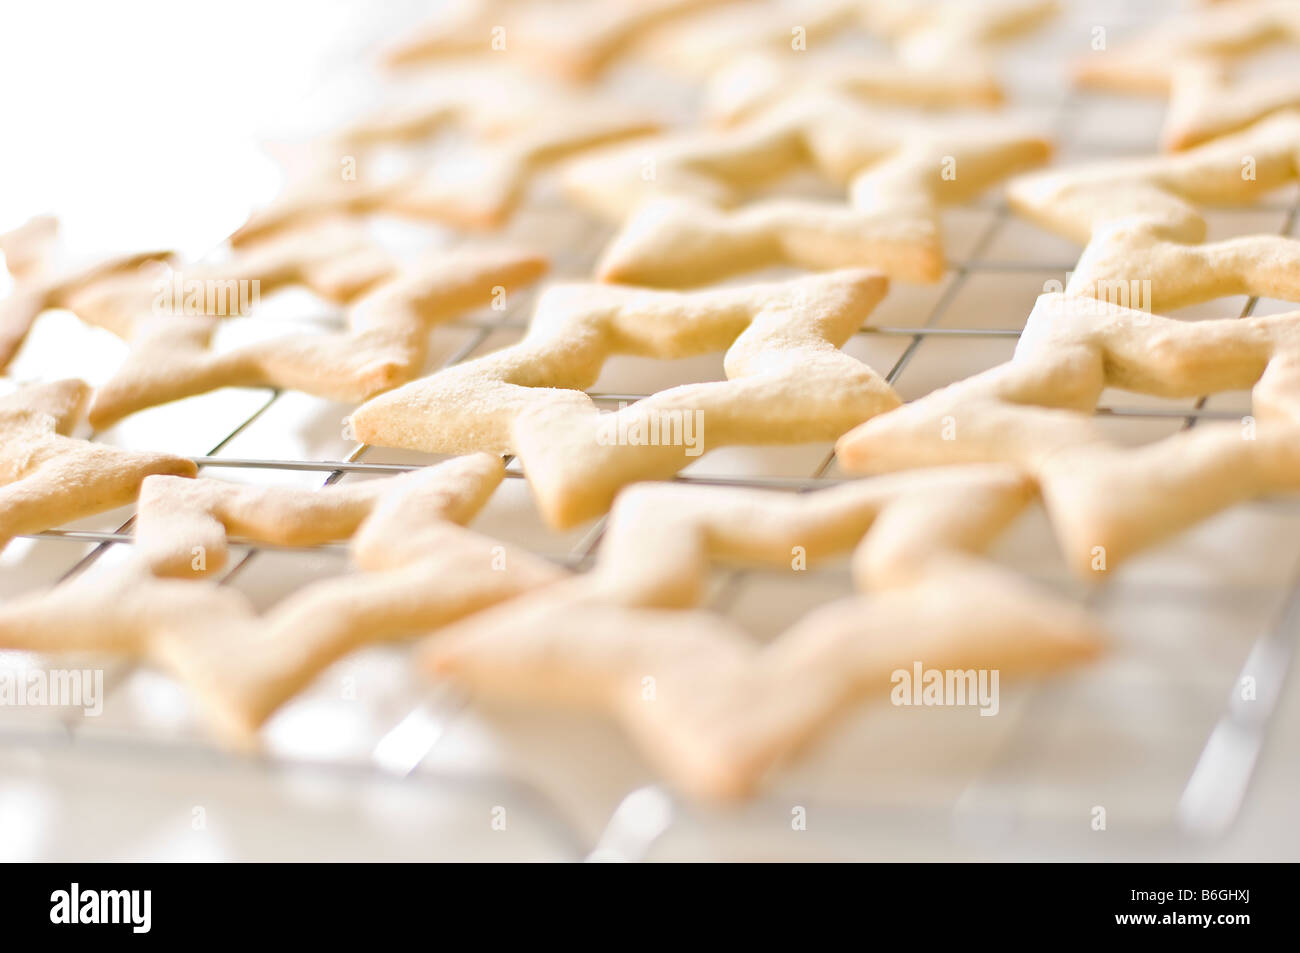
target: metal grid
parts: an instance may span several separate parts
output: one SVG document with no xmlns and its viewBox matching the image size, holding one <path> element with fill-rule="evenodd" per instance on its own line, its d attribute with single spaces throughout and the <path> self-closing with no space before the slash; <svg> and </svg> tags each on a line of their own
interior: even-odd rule
<svg viewBox="0 0 1300 953">
<path fill-rule="evenodd" d="M 357 782 L 386 777 L 434 787 L 468 785 L 525 803 L 572 855 L 643 857 L 657 839 L 680 827 L 700 823 L 728 823 L 675 800 L 658 786 L 630 791 L 597 839 L 584 835 L 542 791 L 513 777 L 488 773 L 469 778 L 415 769 L 440 738 L 416 709 L 407 715 L 375 746 L 369 765 L 282 760 L 272 756 L 238 760 L 215 749 L 138 739 L 78 739 L 77 747 L 116 757 L 170 760 L 195 757 L 269 773 L 305 769 L 334 773 Z M 1178 829 L 1151 828 L 1142 835 L 1154 838 L 1223 832 L 1236 816 L 1278 698 L 1300 622 L 1300 573 L 1289 582 L 1281 618 L 1254 642 L 1244 672 L 1272 672 L 1268 685 L 1260 685 L 1260 701 L 1247 709 L 1232 700 L 1203 747 L 1195 770 L 1182 791 Z M 1073 267 L 1071 262 L 991 261 L 982 257 L 1010 216 L 1005 201 L 977 202 L 973 207 L 993 211 L 965 260 L 951 263 L 946 286 L 919 327 L 863 326 L 858 335 L 905 339 L 907 344 L 884 378 L 896 387 L 925 343 L 939 338 L 1016 340 L 1020 328 L 951 328 L 939 324 L 973 275 L 1032 274 L 1055 277 Z M 283 393 L 272 390 L 265 402 L 236 426 L 206 454 L 192 458 L 201 468 L 319 472 L 326 487 L 351 474 L 385 475 L 416 469 L 412 464 L 367 462 L 370 446 L 358 445 L 341 460 L 222 457 L 220 452 L 275 405 Z M 678 480 L 703 484 L 810 492 L 842 481 L 833 475 L 833 451 L 806 477 L 680 475 Z M 496 319 L 462 319 L 447 326 L 470 330 L 469 339 L 440 366 L 448 367 L 472 357 L 496 332 L 523 330 L 530 296 L 522 296 Z M 95 545 L 93 549 L 55 582 L 64 582 L 90 568 L 113 547 L 131 542 L 131 519 L 114 531 L 50 530 L 29 538 Z M 1202 397 L 1191 410 L 1117 405 L 1098 407 L 1097 416 L 1124 419 L 1179 420 L 1186 429 L 1203 420 L 1238 420 L 1241 414 L 1210 409 Z M 306 548 L 272 546 L 232 537 L 231 547 L 246 550 L 218 584 L 224 585 L 246 570 L 263 551 L 298 553 L 347 552 L 341 544 Z M 580 570 L 589 566 L 600 549 L 604 518 L 596 522 L 570 553 L 542 554 Z M 1251 205 L 1240 210 L 1284 213 L 1283 235 L 1300 223 L 1300 199 L 1291 203 Z M 828 805 L 825 811 L 845 833 L 873 822 L 863 814 Z M 4 730 L 0 745 L 63 744 L 67 739 Z M 1072 92 L 1057 103 L 1059 129 L 1070 126 L 1079 100 Z M 599 403 L 640 401 L 648 394 L 603 391 L 589 395 Z M 747 572 L 737 569 L 729 572 L 720 601 L 725 609 Z M 578 259 L 593 263 L 605 236 L 594 230 L 587 248 L 572 251 Z M 131 662 L 118 667 L 108 689 L 121 685 L 133 668 Z M 893 824 L 907 820 L 906 811 L 883 812 Z M 762 797 L 738 818 L 765 810 Z M 1005 756 L 1014 757 L 1019 742 L 1014 731 Z M 1240 315 L 1251 315 L 1258 302 L 1250 297 Z M 1268 506 L 1291 507 L 1295 501 L 1270 499 Z M 524 475 L 512 466 L 506 476 L 517 480 Z M 70 738 L 76 734 L 72 719 L 64 721 Z M 1030 703 L 1052 704 L 1041 692 Z M 450 705 L 460 708 L 466 699 L 452 696 Z M 916 822 L 923 827 L 937 821 L 931 816 Z M 1098 147 L 1094 157 L 1103 158 L 1110 150 Z"/>
</svg>

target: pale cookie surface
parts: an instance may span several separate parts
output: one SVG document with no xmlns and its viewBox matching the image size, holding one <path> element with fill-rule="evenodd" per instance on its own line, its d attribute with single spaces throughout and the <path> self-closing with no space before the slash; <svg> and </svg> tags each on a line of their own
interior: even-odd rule
<svg viewBox="0 0 1300 953">
<path fill-rule="evenodd" d="M 832 440 L 864 419 L 898 405 L 899 399 L 873 369 L 839 350 L 885 293 L 888 281 L 872 271 L 852 270 L 775 283 L 686 293 L 661 292 L 596 285 L 556 286 L 543 293 L 526 335 L 516 345 L 431 375 L 367 402 L 350 417 L 354 435 L 364 443 L 442 453 L 482 450 L 519 454 L 542 515 L 552 526 L 567 527 L 604 512 L 621 486 L 640 479 L 670 477 L 709 449 L 733 444 L 774 444 Z M 601 414 L 583 389 L 595 384 L 606 358 L 618 354 L 671 359 L 725 350 L 726 381 L 685 385 L 660 392 L 611 414 Z"/>
<path fill-rule="evenodd" d="M 456 57 L 497 55 L 576 81 L 590 81 L 637 42 L 647 30 L 706 7 L 721 0 L 635 0 L 611 4 L 602 0 L 578 0 L 568 3 L 540 0 L 512 3 L 499 0 L 474 0 L 455 5 L 413 36 L 392 47 L 385 58 L 393 67 L 404 67 Z"/>
<path fill-rule="evenodd" d="M 348 308 L 345 331 L 289 334 L 226 351 L 212 350 L 212 337 L 223 319 L 220 315 L 180 313 L 176 309 L 140 315 L 129 322 L 130 352 L 112 378 L 96 390 L 89 420 L 101 429 L 139 410 L 224 387 L 263 387 L 292 389 L 339 401 L 360 402 L 417 377 L 425 367 L 430 329 L 470 310 L 489 305 L 539 277 L 547 267 L 543 257 L 519 250 L 486 248 L 434 253 L 391 278 Z"/>
<path fill-rule="evenodd" d="M 1288 0 L 1256 0 L 1196 11 L 1155 27 L 1138 38 L 1110 48 L 1095 49 L 1078 63 L 1074 74 L 1084 87 L 1169 96 L 1169 105 L 1161 138 L 1166 149 L 1181 150 L 1235 131 L 1271 113 L 1300 106 L 1300 76 L 1293 74 L 1236 77 L 1234 67 L 1249 55 L 1285 44 L 1292 49 L 1300 48 L 1300 8 Z"/>
<path fill-rule="evenodd" d="M 1085 579 L 1113 569 L 1128 557 L 1237 502 L 1272 493 L 1300 489 L 1300 312 L 1259 317 L 1183 322 L 1082 298 L 1042 295 L 1028 321 L 1012 361 L 939 390 L 866 423 L 840 439 L 835 452 L 847 470 L 873 472 L 980 461 L 1012 462 L 1037 479 L 1068 562 Z M 1254 414 L 1239 423 L 1206 423 L 1144 447 L 1126 448 L 1108 442 L 1090 414 L 1106 386 L 1177 399 L 1253 387 Z"/>
<path fill-rule="evenodd" d="M 221 740 L 241 748 L 255 743 L 258 728 L 278 707 L 308 686 L 332 662 L 369 644 L 415 637 L 479 609 L 559 578 L 562 572 L 543 561 L 461 528 L 485 503 L 503 475 L 501 460 L 478 454 L 372 484 L 305 493 L 196 480 L 193 488 L 156 482 L 142 500 L 140 554 L 127 565 L 0 604 L 0 646 L 38 652 L 91 651 L 143 657 L 174 673 L 195 695 Z M 208 570 L 224 555 L 227 529 L 261 542 L 314 542 L 355 531 L 351 552 L 359 573 L 313 583 L 259 616 L 245 597 L 233 589 L 204 582 L 159 578 L 150 569 L 184 575 L 195 547 L 206 547 Z"/>
<path fill-rule="evenodd" d="M 147 264 L 160 263 L 170 258 L 170 253 L 162 251 L 143 252 L 117 256 L 82 265 L 59 267 L 55 263 L 58 222 L 51 217 L 41 216 L 30 220 L 19 228 L 0 235 L 0 250 L 4 255 L 6 267 L 14 281 L 14 289 L 0 300 L 0 372 L 4 371 L 16 356 L 37 318 L 47 310 L 67 307 L 77 294 L 103 280 L 132 273 Z"/>
<path fill-rule="evenodd" d="M 1043 163 L 1050 154 L 1050 143 L 1018 121 L 986 116 L 946 115 L 921 121 L 915 114 L 879 111 L 845 97 L 828 93 L 790 98 L 737 127 L 642 142 L 577 161 L 565 173 L 564 184 L 576 201 L 614 220 L 627 219 L 602 256 L 596 273 L 604 281 L 664 287 L 688 287 L 772 265 L 790 265 L 817 270 L 854 266 L 878 268 L 893 277 L 916 281 L 938 281 L 945 265 L 937 213 L 942 204 L 970 199 L 1009 174 Z M 808 165 L 849 191 L 848 203 L 802 199 L 765 199 L 744 203 L 751 191 Z"/>
<path fill-rule="evenodd" d="M 341 132 L 342 140 L 317 144 L 320 166 L 263 209 L 257 210 L 230 238 L 238 246 L 310 224 L 326 216 L 361 217 L 384 214 L 467 229 L 495 229 L 505 224 L 526 196 L 533 182 L 556 163 L 594 148 L 653 133 L 661 124 L 642 110 L 631 110 L 607 97 L 555 88 L 554 95 L 539 100 L 535 91 L 514 93 L 514 83 L 506 83 L 504 92 L 500 85 L 489 85 L 487 113 L 469 125 L 479 133 L 462 150 L 431 159 L 416 151 L 393 172 L 371 154 L 372 147 L 391 145 L 411 146 L 481 105 L 472 94 L 468 101 L 436 99 L 424 107 L 386 107 L 368 123 L 360 120 Z M 521 112 L 516 122 L 507 122 L 507 108 L 495 105 L 496 96 L 508 99 Z M 352 161 L 345 168 L 339 161 L 344 154 Z"/>
<path fill-rule="evenodd" d="M 993 668 L 1010 675 L 1051 670 L 1090 658 L 1102 642 L 1096 626 L 1077 609 L 1031 587 L 1013 574 L 968 554 L 988 544 L 1033 496 L 1032 484 L 1009 467 L 972 467 L 855 482 L 807 495 L 649 484 L 628 488 L 615 505 L 598 566 L 588 573 L 486 611 L 440 632 L 424 647 L 424 662 L 433 673 L 454 678 L 484 696 L 602 709 L 618 719 L 650 759 L 676 786 L 698 797 L 733 798 L 751 794 L 769 769 L 812 742 L 846 707 L 862 699 L 884 700 L 896 671 L 911 671 L 915 662 L 937 668 Z M 714 559 L 789 568 L 798 552 L 814 562 L 857 545 L 853 569 L 862 594 L 824 605 L 762 649 L 734 624 L 712 613 L 690 610 L 700 599 Z"/>
<path fill-rule="evenodd" d="M 904 68 L 954 67 L 967 73 L 977 69 L 990 76 L 987 62 L 995 45 L 1035 29 L 1057 12 L 1053 0 L 944 0 L 918 4 L 909 0 L 779 0 L 761 3 L 731 3 L 667 25 L 651 33 L 637 51 L 656 63 L 698 77 L 748 51 L 800 55 L 813 48 L 829 45 L 839 36 L 859 28 L 889 44 L 892 56 Z"/>
<path fill-rule="evenodd" d="M 170 454 L 126 450 L 68 436 L 80 420 L 90 396 L 90 387 L 80 380 L 66 380 L 26 386 L 0 399 L 0 550 L 13 536 L 44 531 L 71 521 L 133 503 L 143 480 L 152 473 L 193 477 L 197 470 L 192 460 Z"/>
<path fill-rule="evenodd" d="M 950 63 L 920 66 L 847 54 L 822 54 L 809 63 L 794 61 L 786 54 L 750 53 L 733 59 L 711 73 L 703 95 L 702 113 L 712 125 L 730 126 L 751 118 L 783 98 L 833 94 L 864 102 L 914 107 L 992 107 L 1002 104 L 1002 92 L 990 69 Z"/>
<path fill-rule="evenodd" d="M 1035 30 L 1057 14 L 1060 7 L 1055 0 L 938 0 L 928 3 L 916 3 L 911 0 L 861 0 L 863 23 L 869 31 L 888 38 L 902 61 L 915 65 L 958 64 L 988 64 L 999 45 Z"/>
<path fill-rule="evenodd" d="M 1116 304 L 1139 304 L 1128 295 L 1148 289 L 1147 307 L 1161 312 L 1240 293 L 1300 302 L 1300 240 L 1274 235 L 1250 235 L 1205 243 L 1207 225 L 1197 204 L 1254 202 L 1300 177 L 1300 112 L 1286 112 L 1264 120 L 1243 131 L 1180 154 L 1111 161 L 1027 175 L 1010 182 L 1006 195 L 1013 209 L 1031 221 L 1086 246 L 1064 290 L 1069 294 L 1101 296 L 1123 294 Z"/>
</svg>

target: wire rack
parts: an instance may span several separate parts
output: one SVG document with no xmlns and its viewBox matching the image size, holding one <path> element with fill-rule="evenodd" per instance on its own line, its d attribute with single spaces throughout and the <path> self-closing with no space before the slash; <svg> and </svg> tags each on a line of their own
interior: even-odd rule
<svg viewBox="0 0 1300 953">
<path fill-rule="evenodd" d="M 36 759 L 47 778 L 78 765 L 124 766 L 143 787 L 192 783 L 207 801 L 214 786 L 233 785 L 239 796 L 268 799 L 273 827 L 302 812 L 303 799 L 288 795 L 304 777 L 332 789 L 412 802 L 395 811 L 429 839 L 406 856 L 451 854 L 566 857 L 781 856 L 1115 856 L 1187 851 L 1230 828 L 1240 809 L 1283 686 L 1300 618 L 1300 549 L 1270 551 L 1250 531 L 1266 524 L 1282 538 L 1300 539 L 1300 506 L 1283 498 L 1247 505 L 1162 549 L 1100 590 L 1083 590 L 1065 578 L 1041 512 L 1029 515 L 994 555 L 1048 585 L 1077 595 L 1132 644 L 1098 671 L 1014 687 L 997 737 L 974 740 L 972 721 L 941 715 L 922 726 L 876 708 L 863 710 L 804 766 L 782 773 L 767 792 L 743 808 L 719 812 L 681 801 L 659 786 L 609 727 L 567 717 L 509 713 L 485 725 L 470 701 L 448 686 L 413 686 L 402 673 L 403 649 L 373 649 L 380 685 L 359 742 L 322 754 L 314 745 L 272 744 L 258 757 L 224 755 L 189 726 L 175 733 L 152 731 L 136 712 L 106 729 L 69 714 L 41 723 L 0 723 L 0 759 Z M 1036 291 L 1073 267 L 1068 251 L 1007 238 L 1023 227 L 994 196 L 945 216 L 963 251 L 936 289 L 896 288 L 845 349 L 867 355 L 906 399 L 993 365 L 1009 356 Z M 246 444 L 266 449 L 280 413 L 303 397 L 276 391 L 245 401 L 227 431 L 194 459 L 206 476 L 279 479 L 285 475 L 320 486 L 410 470 L 434 459 L 355 444 L 330 458 L 244 454 Z M 760 452 L 712 453 L 678 477 L 687 482 L 811 492 L 841 481 L 831 448 L 812 447 L 754 466 Z M 1175 404 L 1107 392 L 1096 415 L 1134 443 L 1212 420 L 1239 420 L 1249 404 L 1216 397 Z M 322 570 L 338 572 L 345 546 L 275 547 L 235 538 L 231 544 L 242 553 L 219 582 L 262 594 L 273 577 L 277 594 Z M 439 330 L 449 341 L 435 367 L 448 367 L 491 350 L 523 332 L 533 295 L 516 295 L 506 311 L 466 317 Z M 516 507 L 489 521 L 485 530 L 582 571 L 599 554 L 604 520 L 564 538 L 522 526 L 537 518 Z M 83 547 L 80 557 L 44 580 L 56 584 L 107 565 L 131 539 L 131 516 L 111 525 L 53 530 L 31 536 L 41 546 Z M 754 594 L 775 584 L 756 570 L 719 572 L 710 606 L 772 635 L 789 620 L 753 605 Z M 1067 162 L 1138 150 L 1073 134 L 1092 97 L 1067 92 L 1050 101 Z M 106 667 L 107 708 L 129 709 L 142 680 L 152 698 L 171 698 L 157 676 L 124 661 Z M 644 369 L 609 368 L 590 394 L 601 405 L 647 397 Z M 1272 566 L 1264 578 L 1246 566 L 1215 581 L 1204 560 L 1228 536 Z M 610 232 L 583 220 L 578 241 L 562 249 L 560 271 L 586 275 Z M 844 568 L 809 571 L 790 614 L 850 589 Z M 1236 229 L 1231 216 L 1275 217 L 1286 235 L 1300 224 L 1300 195 L 1246 208 L 1213 210 Z M 372 855 L 375 824 L 350 814 L 355 845 L 332 828 L 320 853 Z M 523 817 L 524 834 L 504 848 L 486 818 L 499 805 Z M 464 749 L 492 748 L 476 735 L 500 731 L 518 736 L 502 758 L 464 757 Z M 1108 806 L 1124 840 L 1098 838 L 1088 824 L 1092 805 Z M 1239 672 L 1259 678 L 1259 700 L 1245 708 L 1230 691 Z M 267 731 L 310 717 L 313 701 L 289 704 Z M 790 836 L 792 806 L 807 810 L 809 830 Z M 1191 612 L 1206 630 L 1177 647 Z M 1133 724 L 1145 716 L 1154 724 L 1132 745 Z M 453 819 L 425 828 L 421 819 L 441 811 Z M 570 739 L 557 755 L 541 736 Z M 458 848 L 446 846 L 448 822 L 459 832 Z M 538 221 L 572 213 L 544 206 Z M 520 467 L 511 462 L 507 483 L 522 484 Z M 683 371 L 704 379 L 710 373 L 698 362 Z M 1261 306 L 1253 297 L 1240 306 L 1243 317 Z M 331 691 L 340 677 L 334 669 L 321 678 Z M 615 760 L 610 778 L 592 764 Z M 1221 301 L 1201 315 L 1228 313 Z"/>
</svg>

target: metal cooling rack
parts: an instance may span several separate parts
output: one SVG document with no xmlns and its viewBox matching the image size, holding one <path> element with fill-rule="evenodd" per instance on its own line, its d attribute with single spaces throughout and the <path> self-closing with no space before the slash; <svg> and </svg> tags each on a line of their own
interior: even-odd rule
<svg viewBox="0 0 1300 953">
<path fill-rule="evenodd" d="M 416 705 L 379 740 L 366 763 L 263 756 L 239 758 L 200 743 L 136 738 L 80 737 L 76 717 L 63 718 L 63 734 L 0 729 L 0 747 L 70 748 L 77 756 L 146 762 L 159 769 L 203 763 L 225 772 L 269 778 L 297 772 L 325 774 L 351 785 L 399 781 L 431 792 L 464 787 L 496 803 L 522 804 L 569 857 L 636 858 L 656 855 L 656 846 L 694 837 L 744 838 L 759 818 L 788 817 L 790 799 L 770 793 L 727 815 L 680 802 L 657 784 L 628 791 L 594 837 L 591 822 L 578 823 L 539 786 L 499 772 L 462 773 L 419 769 L 443 737 L 423 705 Z M 1227 830 L 1238 813 L 1277 704 L 1300 624 L 1300 571 L 1281 592 L 1283 608 L 1275 623 L 1255 638 L 1243 671 L 1260 677 L 1259 700 L 1248 707 L 1233 699 L 1226 671 L 1222 683 L 1229 701 L 1211 732 L 1199 744 L 1200 756 L 1168 818 L 1132 832 L 1131 843 L 1174 852 Z M 961 843 L 1002 856 L 1013 855 L 1027 843 L 1053 843 L 1085 857 L 1090 849 L 1058 818 L 1008 810 L 997 795 L 997 781 L 978 780 L 957 802 L 937 811 L 894 804 L 865 806 L 811 800 L 826 832 L 813 842 L 822 856 L 850 853 L 873 843 L 884 828 L 932 837 L 936 830 L 979 831 Z M 965 257 L 951 264 L 946 285 L 919 326 L 863 326 L 858 335 L 905 340 L 904 348 L 884 377 L 897 387 L 928 342 L 943 339 L 1016 339 L 1021 329 L 944 327 L 940 323 L 973 275 L 1042 275 L 1045 281 L 1072 269 L 1073 263 L 984 259 L 984 253 L 1009 221 L 1009 207 L 1001 200 L 984 200 L 972 206 L 993 213 Z M 275 392 L 195 462 L 205 471 L 230 469 L 316 472 L 325 487 L 351 474 L 383 475 L 415 469 L 414 464 L 367 462 L 370 447 L 358 444 L 340 460 L 227 457 L 221 452 L 283 398 Z M 811 492 L 836 483 L 833 450 L 805 477 L 684 474 L 677 479 L 693 483 Z M 445 368 L 470 358 L 496 333 L 523 330 L 532 295 L 522 295 L 498 316 L 460 320 L 447 326 L 470 331 L 468 339 L 441 365 Z M 52 583 L 60 583 L 88 570 L 115 547 L 131 543 L 130 518 L 114 531 L 52 530 L 29 538 L 77 544 L 93 544 L 94 548 Z M 1238 420 L 1241 414 L 1208 408 L 1203 397 L 1190 409 L 1107 404 L 1097 415 L 1122 420 L 1178 420 L 1185 429 L 1205 420 Z M 1034 755 L 1035 743 L 1025 737 L 1040 713 L 1053 707 L 1058 685 L 1029 688 L 1028 708 L 999 750 L 998 765 L 1005 766 Z M 279 547 L 233 538 L 231 547 L 244 552 L 218 584 L 226 585 L 250 568 L 264 551 L 294 554 L 345 553 L 345 546 Z M 541 553 L 579 570 L 589 567 L 600 550 L 603 517 L 566 553 Z M 1239 210 L 1284 214 L 1282 233 L 1290 233 L 1300 221 L 1300 199 L 1291 202 L 1256 205 Z M 1070 93 L 1055 102 L 1058 130 L 1069 132 L 1085 94 Z M 715 608 L 727 609 L 750 573 L 729 569 Z M 568 251 L 587 268 L 602 247 L 606 234 L 593 228 L 587 247 Z M 467 699 L 443 688 L 435 721 L 465 710 Z M 1071 163 L 1104 157 L 1117 150 L 1074 141 Z M 106 683 L 108 701 L 134 670 L 133 662 L 111 666 Z M 590 394 L 598 403 L 633 402 L 649 395 L 603 390 Z M 1253 313 L 1259 301 L 1251 297 L 1241 311 L 1242 317 Z M 1270 500 L 1266 507 L 1294 507 L 1294 500 Z M 1162 595 L 1177 599 L 1181 582 Z M 509 467 L 507 478 L 522 478 L 518 467 Z"/>
</svg>

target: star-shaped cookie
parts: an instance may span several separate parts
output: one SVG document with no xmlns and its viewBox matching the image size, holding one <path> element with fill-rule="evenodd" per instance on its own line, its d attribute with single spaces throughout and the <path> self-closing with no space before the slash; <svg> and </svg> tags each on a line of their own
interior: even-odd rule
<svg viewBox="0 0 1300 953">
<path fill-rule="evenodd" d="M 576 81 L 591 81 L 642 37 L 648 30 L 708 6 L 720 0 L 643 0 L 614 4 L 593 0 L 557 3 L 552 0 L 527 0 L 515 3 L 498 0 L 468 0 L 441 14 L 438 18 L 391 48 L 384 57 L 389 66 L 406 67 L 463 56 L 496 56 L 504 60 L 526 65 Z"/>
<path fill-rule="evenodd" d="M 926 117 L 871 108 L 846 97 L 829 93 L 790 98 L 736 127 L 646 141 L 587 157 L 568 167 L 563 182 L 574 200 L 623 225 L 603 254 L 596 271 L 602 280 L 659 287 L 688 287 L 772 265 L 789 265 L 816 270 L 851 266 L 876 267 L 893 277 L 917 281 L 938 281 L 945 267 L 938 217 L 941 204 L 969 199 L 1005 176 L 1043 162 L 1050 155 L 1050 143 L 1017 121 L 965 114 Z M 749 194 L 793 171 L 810 166 L 849 191 L 849 203 L 803 199 L 765 199 L 743 204 Z"/>
<path fill-rule="evenodd" d="M 842 437 L 835 448 L 841 465 L 850 471 L 874 472 L 983 461 L 1011 462 L 1036 478 L 1068 562 L 1084 578 L 1115 569 L 1126 558 L 1239 501 L 1300 488 L 1300 312 L 1249 318 L 1184 322 L 1087 299 L 1051 293 L 1038 298 L 1012 361 L 944 388 L 869 421 Z M 1239 423 L 1206 423 L 1146 446 L 1128 449 L 1108 441 L 1090 414 L 1106 386 L 1176 399 L 1253 387 L 1254 414 Z"/>
<path fill-rule="evenodd" d="M 16 535 L 40 532 L 81 518 L 133 503 L 143 480 L 152 473 L 194 477 L 197 468 L 190 459 L 169 454 L 128 450 L 78 439 L 69 435 L 81 418 L 91 393 L 88 384 L 72 379 L 26 386 L 0 399 L 0 550 Z"/>
<path fill-rule="evenodd" d="M 670 477 L 709 449 L 736 444 L 779 444 L 832 440 L 866 418 L 898 405 L 898 397 L 873 369 L 839 350 L 886 292 L 887 279 L 868 270 L 845 270 L 783 282 L 683 293 L 584 284 L 553 286 L 541 296 L 527 334 L 517 344 L 416 381 L 366 402 L 350 417 L 353 433 L 364 443 L 440 453 L 507 452 L 519 455 L 543 517 L 554 527 L 567 527 L 604 512 L 620 487 L 637 480 Z M 673 387 L 609 414 L 601 414 L 583 389 L 594 384 L 606 359 L 615 353 L 670 359 L 724 350 L 727 380 Z"/>
<path fill-rule="evenodd" d="M 992 107 L 1002 104 L 1003 92 L 991 70 L 959 62 L 928 65 L 913 65 L 841 52 L 821 54 L 808 62 L 782 53 L 750 53 L 733 57 L 722 66 L 713 69 L 704 88 L 701 110 L 710 124 L 729 127 L 749 119 L 786 98 L 833 94 L 864 102 L 922 108 L 961 107 Z"/>
<path fill-rule="evenodd" d="M 222 742 L 241 747 L 253 745 L 262 722 L 336 660 L 366 645 L 420 636 L 464 615 L 559 578 L 563 571 L 544 561 L 462 528 L 486 502 L 504 474 L 501 460 L 484 454 L 463 458 L 370 485 L 343 485 L 309 493 L 198 480 L 191 485 L 155 481 L 141 497 L 140 553 L 125 565 L 0 604 L 0 646 L 36 652 L 105 652 L 145 658 L 175 674 L 196 696 Z M 202 581 L 181 581 L 152 574 L 200 575 L 219 566 L 224 555 L 228 530 L 256 541 L 310 544 L 356 532 L 350 550 L 359 572 L 310 584 L 260 616 L 239 591 Z"/>
<path fill-rule="evenodd" d="M 170 258 L 170 252 L 158 251 L 132 253 L 74 266 L 59 268 L 54 262 L 58 228 L 58 222 L 48 215 L 31 219 L 17 229 L 0 235 L 0 250 L 4 255 L 7 269 L 14 280 L 14 289 L 0 300 L 0 372 L 5 369 L 17 354 L 37 318 L 48 309 L 66 307 L 74 296 L 104 279 L 131 274 L 145 264 L 162 262 Z"/>
<path fill-rule="evenodd" d="M 396 113 L 384 110 L 369 123 L 355 122 L 338 142 L 324 142 L 318 147 L 320 168 L 264 208 L 255 211 L 230 239 L 237 246 L 303 227 L 327 216 L 359 217 L 385 214 L 468 229 L 494 229 L 506 223 L 538 176 L 562 160 L 594 148 L 652 133 L 661 127 L 657 120 L 606 97 L 557 89 L 554 96 L 539 100 L 522 92 L 517 98 L 522 105 L 536 105 L 514 125 L 504 126 L 494 112 L 479 123 L 492 131 L 475 136 L 459 150 L 431 158 L 413 151 L 395 172 L 371 153 L 372 147 L 405 143 L 415 134 L 436 131 L 449 114 L 444 100 L 436 100 L 425 114 L 411 105 Z M 479 108 L 472 98 L 465 109 Z"/>
<path fill-rule="evenodd" d="M 941 0 L 922 4 L 907 0 L 778 0 L 760 3 L 731 3 L 670 23 L 650 33 L 635 50 L 653 62 L 689 76 L 701 76 L 749 52 L 801 57 L 859 28 L 889 45 L 898 74 L 912 69 L 955 68 L 969 76 L 977 69 L 991 82 L 993 75 L 988 62 L 997 44 L 1033 30 L 1055 14 L 1057 6 L 1052 0 Z"/>
<path fill-rule="evenodd" d="M 731 798 L 749 795 L 771 767 L 807 745 L 855 701 L 887 698 L 898 671 L 912 672 L 916 664 L 938 670 L 993 670 L 1009 675 L 1060 668 L 1090 658 L 1102 642 L 1096 626 L 1080 610 L 1025 583 L 1017 575 L 971 555 L 990 542 L 1033 496 L 1033 485 L 1009 467 L 960 468 L 855 482 L 806 495 L 647 483 L 625 490 L 615 505 L 597 566 L 591 572 L 489 609 L 439 632 L 423 648 L 424 665 L 434 674 L 466 685 L 482 696 L 600 709 L 619 720 L 649 758 L 676 786 L 699 797 Z M 860 595 L 823 605 L 762 649 L 725 617 L 688 608 L 699 602 L 711 561 L 722 560 L 791 568 L 850 549 L 860 540 L 853 562 Z"/>
<path fill-rule="evenodd" d="M 115 316 L 106 323 L 126 337 L 131 349 L 111 379 L 98 388 L 88 414 L 91 424 L 100 430 L 142 409 L 224 387 L 264 387 L 293 389 L 339 401 L 359 402 L 413 379 L 424 369 L 429 332 L 433 327 L 471 309 L 486 306 L 538 278 L 546 269 L 546 260 L 534 253 L 506 248 L 467 248 L 452 252 L 438 251 L 400 272 L 348 308 L 346 330 L 272 337 L 228 351 L 211 350 L 212 337 L 224 318 L 218 315 L 179 313 L 174 309 L 130 312 L 130 296 L 145 289 L 97 288 L 97 300 L 79 299 L 82 311 L 91 321 L 107 313 Z"/>
<path fill-rule="evenodd" d="M 1300 240 L 1274 235 L 1252 235 L 1205 243 L 1207 224 L 1195 206 L 1213 203 L 1250 203 L 1297 179 L 1300 174 L 1300 112 L 1286 112 L 1264 120 L 1243 131 L 1179 154 L 1115 160 L 1027 175 L 1013 180 L 1006 191 L 1011 208 L 1035 223 L 1086 245 L 1065 289 L 1069 294 L 1107 298 L 1121 305 L 1144 303 L 1154 311 L 1164 311 L 1238 293 L 1300 301 Z"/>
<path fill-rule="evenodd" d="M 1272 73 L 1264 76 L 1237 78 L 1233 69 L 1243 58 L 1276 45 L 1300 46 L 1300 11 L 1288 0 L 1245 0 L 1214 8 L 1195 11 L 1156 26 L 1139 37 L 1112 49 L 1105 45 L 1082 58 L 1075 69 L 1078 82 L 1084 87 L 1169 96 L 1169 106 L 1161 136 L 1165 148 L 1176 150 L 1185 149 L 1242 128 L 1276 111 L 1300 107 L 1300 76 Z"/>
</svg>

